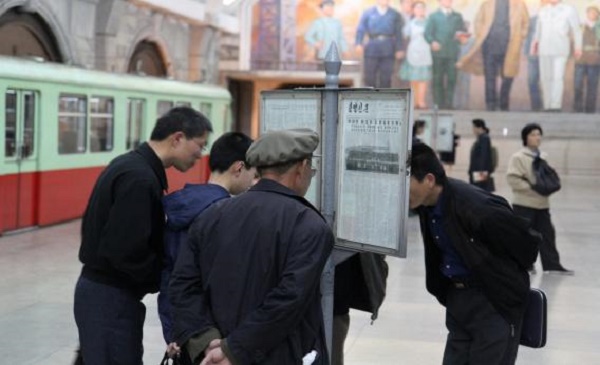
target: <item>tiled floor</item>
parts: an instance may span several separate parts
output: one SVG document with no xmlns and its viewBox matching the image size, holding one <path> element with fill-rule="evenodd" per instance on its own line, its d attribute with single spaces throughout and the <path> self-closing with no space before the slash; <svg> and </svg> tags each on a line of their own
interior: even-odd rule
<svg viewBox="0 0 600 365">
<path fill-rule="evenodd" d="M 19 364 L 70 365 L 77 343 L 77 335 L 72 313 L 73 289 L 80 267 L 77 257 L 79 229 L 79 220 L 69 223 L 0 238 L 0 318 L 0 364 Z M 552 213 L 557 232 L 558 244 L 564 265 L 577 271 L 574 277 L 551 276 L 540 274 L 532 275 L 532 284 L 545 290 L 549 298 L 549 318 L 547 348 L 535 350 L 521 347 L 518 365 L 557 365 L 600 364 L 600 316 L 597 312 L 600 308 L 600 197 L 596 178 L 572 178 L 565 179 L 563 190 L 552 199 Z M 408 259 L 389 258 L 390 276 L 388 283 L 388 296 L 375 323 L 371 326 L 367 313 L 352 312 L 352 323 L 346 347 L 346 365 L 440 364 L 446 335 L 443 309 L 424 289 L 423 249 L 415 218 L 409 221 Z M 164 348 L 155 303 L 156 295 L 144 298 L 148 309 L 145 331 L 145 364 L 159 364 Z M 498 180 L 499 193 L 506 194 L 506 187 Z"/>
</svg>

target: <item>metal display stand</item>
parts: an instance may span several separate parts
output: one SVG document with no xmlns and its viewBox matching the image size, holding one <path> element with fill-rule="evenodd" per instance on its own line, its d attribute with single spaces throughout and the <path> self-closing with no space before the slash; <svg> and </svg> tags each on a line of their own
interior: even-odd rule
<svg viewBox="0 0 600 365">
<path fill-rule="evenodd" d="M 306 196 L 320 211 L 336 235 L 336 245 L 324 268 L 321 279 L 322 304 L 327 347 L 331 358 L 333 319 L 333 299 L 335 266 L 358 252 L 374 252 L 402 257 L 406 257 L 406 221 L 408 217 L 409 152 L 411 140 L 412 98 L 410 90 L 387 89 L 383 90 L 369 88 L 359 89 L 339 89 L 339 75 L 342 63 L 339 56 L 337 45 L 333 43 L 327 53 L 324 63 L 326 75 L 324 88 L 271 91 L 261 93 L 261 131 L 295 128 L 310 128 L 319 133 L 321 140 L 317 153 L 321 152 L 321 167 L 312 185 L 316 185 L 316 196 Z M 356 186 L 349 190 L 338 191 L 338 186 L 352 187 L 354 183 L 365 184 L 365 178 L 371 182 L 365 186 L 374 197 L 387 190 L 386 206 L 371 204 L 361 211 L 352 213 L 357 206 L 346 201 L 357 198 Z M 363 142 L 377 145 L 383 149 L 369 154 L 353 153 L 354 158 L 348 158 L 344 149 L 353 148 L 360 150 Z M 378 127 L 364 131 L 351 127 L 359 114 L 367 115 Z M 340 225 L 339 217 L 355 220 Z M 356 226 L 358 230 L 346 231 L 348 224 Z M 362 217 L 378 217 L 359 223 Z M 385 227 L 380 225 L 384 219 L 386 223 Z M 387 213 L 381 209 L 391 209 Z"/>
</svg>

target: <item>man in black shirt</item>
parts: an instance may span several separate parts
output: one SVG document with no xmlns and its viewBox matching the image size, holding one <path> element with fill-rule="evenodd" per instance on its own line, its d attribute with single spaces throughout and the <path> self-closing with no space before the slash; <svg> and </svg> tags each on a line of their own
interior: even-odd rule
<svg viewBox="0 0 600 365">
<path fill-rule="evenodd" d="M 191 168 L 201 156 L 212 128 L 210 121 L 203 115 L 189 107 L 176 107 L 158 119 L 149 142 L 143 144 L 135 150 L 115 158 L 100 175 L 92 191 L 82 222 L 81 236 L 82 240 L 79 255 L 83 268 L 75 290 L 74 313 L 78 329 L 84 363 L 88 365 L 103 365 L 116 364 L 141 365 L 143 352 L 142 344 L 145 307 L 141 300 L 145 294 L 157 292 L 159 288 L 163 254 L 163 236 L 165 217 L 161 200 L 168 187 L 165 169 L 172 166 L 183 172 Z"/>
</svg>

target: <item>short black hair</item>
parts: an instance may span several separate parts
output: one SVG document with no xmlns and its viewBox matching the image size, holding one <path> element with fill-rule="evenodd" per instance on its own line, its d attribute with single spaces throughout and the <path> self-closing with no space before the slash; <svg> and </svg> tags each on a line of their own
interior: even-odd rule
<svg viewBox="0 0 600 365">
<path fill-rule="evenodd" d="M 539 124 L 535 123 L 529 123 L 524 126 L 524 127 L 521 132 L 521 135 L 523 146 L 527 146 L 527 137 L 531 132 L 535 130 L 539 130 L 540 134 L 543 135 L 543 131 L 542 128 Z"/>
<path fill-rule="evenodd" d="M 211 171 L 224 172 L 228 170 L 231 165 L 237 161 L 241 161 L 245 163 L 246 168 L 251 168 L 246 161 L 246 152 L 252 143 L 252 139 L 243 133 L 235 132 L 228 132 L 219 137 L 212 145 L 209 157 L 209 167 Z"/>
<path fill-rule="evenodd" d="M 447 179 L 444 169 L 438 157 L 432 148 L 431 148 L 425 144 L 417 144 L 412 146 L 411 159 L 411 175 L 415 177 L 421 183 L 427 174 L 432 174 L 436 180 L 436 185 L 443 185 L 446 183 Z"/>
<path fill-rule="evenodd" d="M 174 133 L 179 132 L 183 132 L 187 140 L 190 139 L 203 136 L 205 133 L 214 131 L 213 130 L 211 123 L 206 116 L 190 107 L 182 106 L 180 107 L 176 107 L 171 109 L 157 120 L 156 124 L 151 134 L 150 139 L 154 141 L 162 141 Z"/>
<path fill-rule="evenodd" d="M 415 120 L 413 126 L 412 132 L 412 136 L 415 137 L 419 128 L 424 128 L 426 124 L 425 120 Z"/>
<path fill-rule="evenodd" d="M 489 129 L 486 125 L 485 121 L 484 120 L 480 118 L 475 118 L 477 119 L 473 119 L 472 122 L 473 126 L 478 127 L 476 128 L 481 128 L 487 133 L 489 133 Z"/>
</svg>

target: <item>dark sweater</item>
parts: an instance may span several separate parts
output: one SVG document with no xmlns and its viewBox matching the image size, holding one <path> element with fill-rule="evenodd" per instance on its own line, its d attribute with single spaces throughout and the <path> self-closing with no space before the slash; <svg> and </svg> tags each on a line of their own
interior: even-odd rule
<svg viewBox="0 0 600 365">
<path fill-rule="evenodd" d="M 158 291 L 160 280 L 163 252 L 163 237 L 165 218 L 161 201 L 164 192 L 167 188 L 167 181 L 165 171 L 161 161 L 148 144 L 144 143 L 138 149 L 115 158 L 100 175 L 91 194 L 82 222 L 81 236 L 82 240 L 79 255 L 80 261 L 84 264 L 82 275 L 90 280 L 109 285 L 130 290 L 135 296 L 141 296 Z"/>
</svg>

